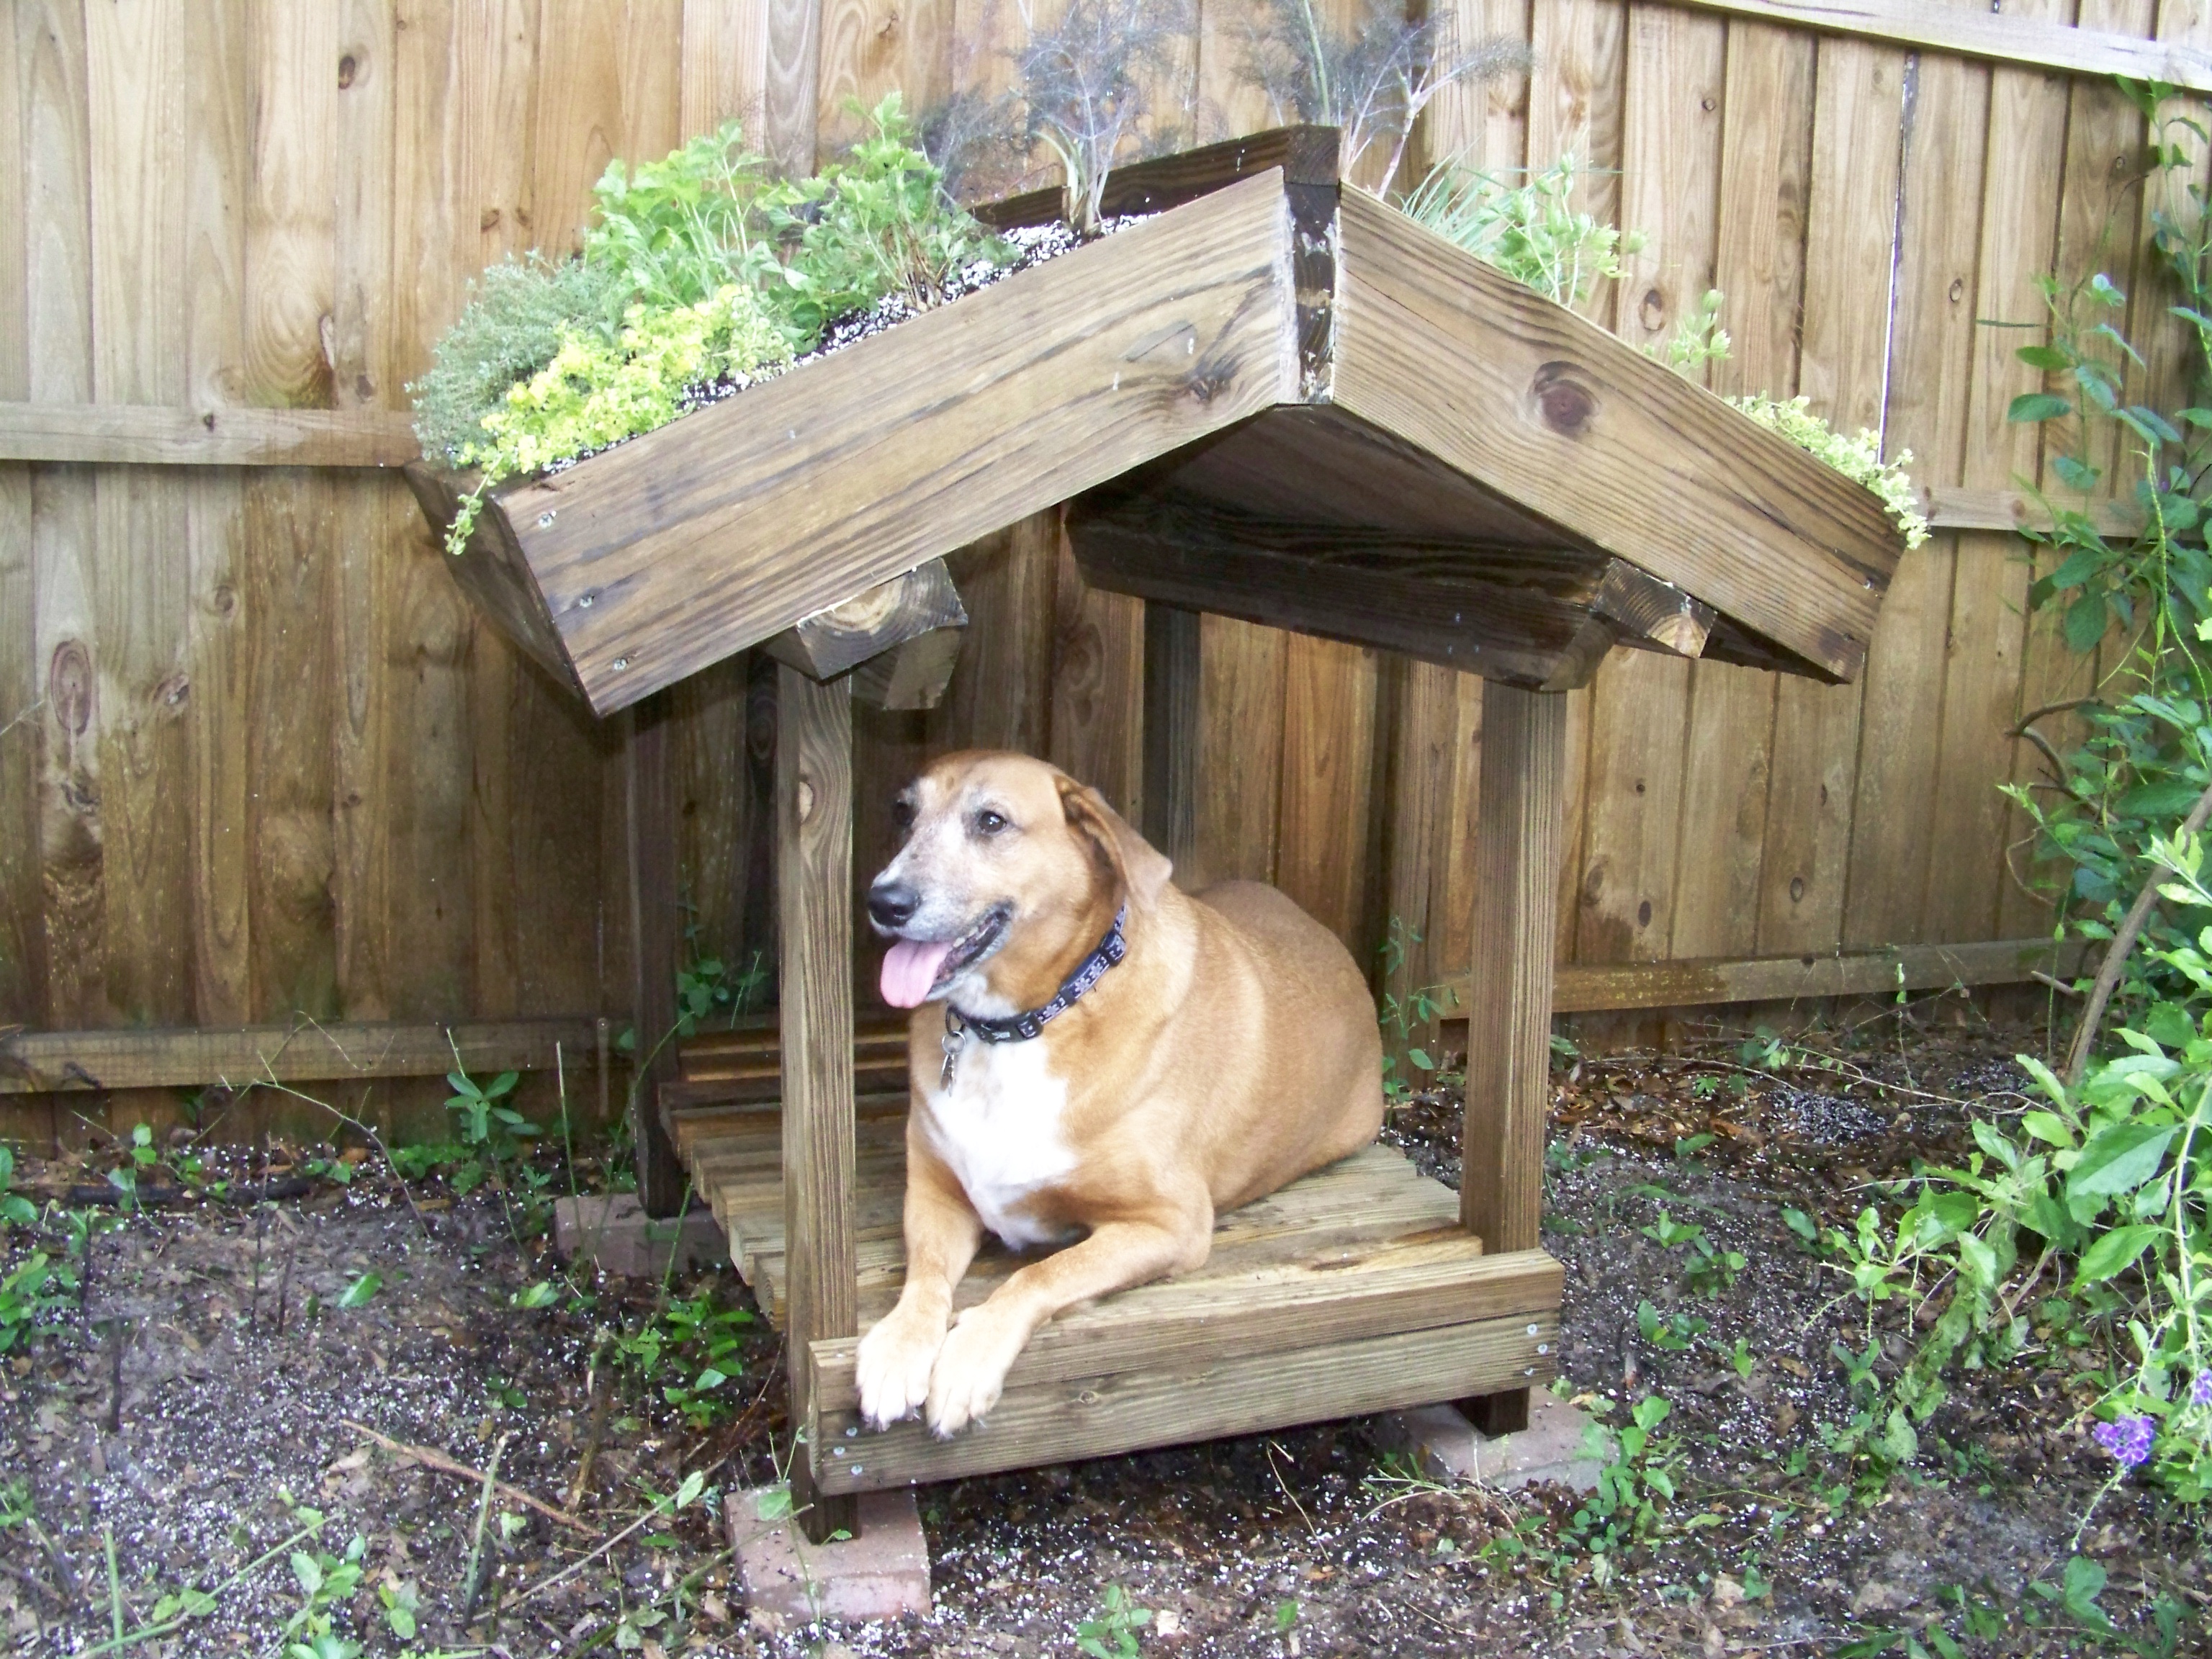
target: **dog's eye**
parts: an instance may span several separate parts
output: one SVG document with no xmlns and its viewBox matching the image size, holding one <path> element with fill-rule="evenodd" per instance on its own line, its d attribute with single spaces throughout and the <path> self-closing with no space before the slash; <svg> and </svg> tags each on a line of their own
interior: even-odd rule
<svg viewBox="0 0 2212 1659">
<path fill-rule="evenodd" d="M 983 836 L 996 836 L 1009 827 L 1009 822 L 1005 817 L 996 811 L 987 809 L 975 815 L 975 824 L 977 831 Z"/>
<path fill-rule="evenodd" d="M 891 807 L 891 818 L 895 827 L 902 836 L 910 830 L 915 820 L 916 810 L 911 799 L 902 796 L 894 799 Z"/>
</svg>

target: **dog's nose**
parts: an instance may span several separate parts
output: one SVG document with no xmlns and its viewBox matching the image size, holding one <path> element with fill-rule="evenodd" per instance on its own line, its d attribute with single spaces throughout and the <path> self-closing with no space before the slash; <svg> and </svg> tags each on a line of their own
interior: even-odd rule
<svg viewBox="0 0 2212 1659">
<path fill-rule="evenodd" d="M 867 902 L 868 915 L 877 927 L 888 931 L 902 927 L 912 917 L 921 905 L 921 896 L 917 889 L 910 884 L 902 881 L 878 882 L 870 888 Z"/>
</svg>

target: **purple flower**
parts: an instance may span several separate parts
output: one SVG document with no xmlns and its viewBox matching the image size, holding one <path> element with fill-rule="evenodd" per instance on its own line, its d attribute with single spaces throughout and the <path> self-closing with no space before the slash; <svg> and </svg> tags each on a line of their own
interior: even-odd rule
<svg viewBox="0 0 2212 1659">
<path fill-rule="evenodd" d="M 2212 1371 L 2199 1373 L 2194 1381 L 2189 1396 L 2192 1405 L 2202 1407 L 2212 1407 Z"/>
<path fill-rule="evenodd" d="M 2123 1417 L 2113 1421 L 2095 1425 L 2092 1431 L 2094 1438 L 2124 1468 L 2134 1469 L 2149 1460 L 2156 1434 L 2155 1419 L 2147 1416 Z"/>
</svg>

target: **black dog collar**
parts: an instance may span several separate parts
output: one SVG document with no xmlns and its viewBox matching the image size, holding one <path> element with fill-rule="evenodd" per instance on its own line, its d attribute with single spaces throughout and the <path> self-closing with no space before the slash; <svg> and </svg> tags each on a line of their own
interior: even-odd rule
<svg viewBox="0 0 2212 1659">
<path fill-rule="evenodd" d="M 997 1043 L 1035 1039 L 1048 1023 L 1072 1006 L 1126 957 L 1127 902 L 1123 903 L 1100 944 L 1063 983 L 1054 996 L 1042 1006 L 1000 1019 L 961 1013 L 948 1000 L 945 1009 L 946 1082 L 948 1085 L 959 1038 L 970 1031 L 988 1042 Z"/>
</svg>

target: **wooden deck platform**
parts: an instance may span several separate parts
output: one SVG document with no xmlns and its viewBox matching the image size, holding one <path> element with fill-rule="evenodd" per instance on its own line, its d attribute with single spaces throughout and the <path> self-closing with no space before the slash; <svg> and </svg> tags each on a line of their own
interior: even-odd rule
<svg viewBox="0 0 2212 1659">
<path fill-rule="evenodd" d="M 823 1492 L 867 1490 L 1431 1402 L 1547 1381 L 1553 1370 L 1560 1269 L 1540 1250 L 1490 1256 L 1459 1224 L 1459 1198 L 1390 1148 L 1376 1145 L 1219 1219 L 1212 1258 L 1196 1273 L 1130 1290 L 1070 1311 L 1040 1332 L 1017 1364 L 1000 1405 L 981 1429 L 944 1443 L 908 1423 L 878 1436 L 859 1428 L 852 1337 L 813 1343 L 817 1478 Z M 778 1328 L 784 1324 L 787 1279 L 780 1117 L 769 1103 L 690 1106 L 673 1115 L 681 1156 L 729 1238 L 733 1263 Z M 889 1311 L 902 1285 L 904 1090 L 860 1096 L 854 1224 L 861 1330 Z M 957 1305 L 978 1303 L 1029 1258 L 989 1242 L 961 1286 Z M 862 1075 L 882 1037 L 861 1033 Z"/>
</svg>

